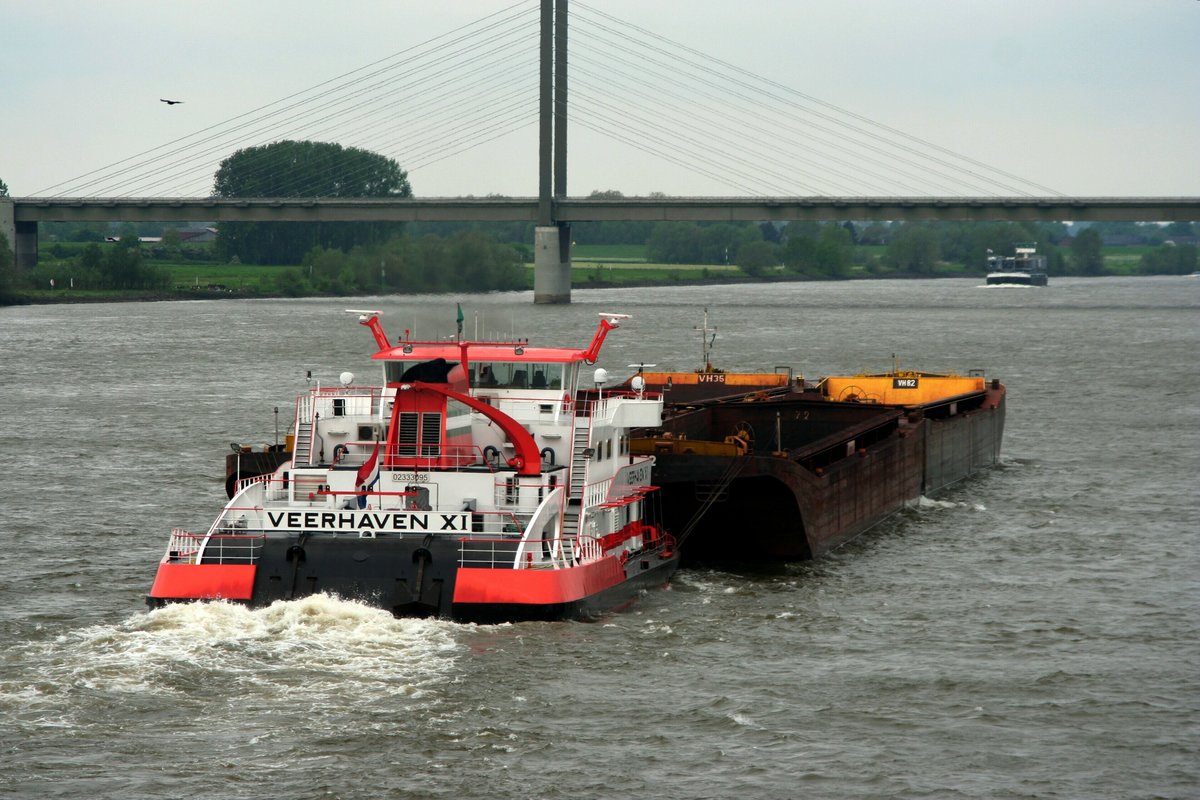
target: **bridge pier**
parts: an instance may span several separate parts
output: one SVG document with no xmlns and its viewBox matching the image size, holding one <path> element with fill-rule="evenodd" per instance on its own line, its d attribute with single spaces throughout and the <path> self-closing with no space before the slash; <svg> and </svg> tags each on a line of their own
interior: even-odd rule
<svg viewBox="0 0 1200 800">
<path fill-rule="evenodd" d="M 38 223 L 34 221 L 15 221 L 15 202 L 9 198 L 0 198 L 0 235 L 4 236 L 13 252 L 15 266 L 22 269 L 28 269 L 36 266 L 37 260 Z"/>
<path fill-rule="evenodd" d="M 535 228 L 534 255 L 534 304 L 569 304 L 571 300 L 571 245 L 570 224 L 560 223 L 555 226 L 539 226 Z"/>
</svg>

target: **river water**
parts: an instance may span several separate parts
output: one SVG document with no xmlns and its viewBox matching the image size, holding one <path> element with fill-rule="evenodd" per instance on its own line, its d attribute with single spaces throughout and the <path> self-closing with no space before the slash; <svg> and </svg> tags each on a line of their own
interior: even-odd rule
<svg viewBox="0 0 1200 800">
<path fill-rule="evenodd" d="M 575 291 L 571 306 L 534 306 L 528 294 L 43 306 L 0 309 L 0 448 L 6 464 L 0 515 L 0 796 L 24 798 L 785 798 L 1180 798 L 1200 796 L 1200 399 L 1200 279 L 1182 278 L 1056 279 L 1048 289 L 984 289 L 969 279 Z M 1001 465 L 908 509 L 824 559 L 754 572 L 685 568 L 671 586 L 600 622 L 476 626 L 394 619 L 381 611 L 323 597 L 252 611 L 216 603 L 145 611 L 143 601 L 171 527 L 205 528 L 223 502 L 223 458 L 231 443 L 271 443 L 306 378 L 331 383 L 346 369 L 373 383 L 372 337 L 343 308 L 380 308 L 390 336 L 452 334 L 457 301 L 464 307 L 466 334 L 518 334 L 539 343 L 586 345 L 600 311 L 633 315 L 608 341 L 601 365 L 622 378 L 639 361 L 682 370 L 698 366 L 703 307 L 718 330 L 712 360 L 727 369 L 793 367 L 809 376 L 893 367 L 961 372 L 982 368 L 1009 387 L 1008 420 Z"/>
</svg>

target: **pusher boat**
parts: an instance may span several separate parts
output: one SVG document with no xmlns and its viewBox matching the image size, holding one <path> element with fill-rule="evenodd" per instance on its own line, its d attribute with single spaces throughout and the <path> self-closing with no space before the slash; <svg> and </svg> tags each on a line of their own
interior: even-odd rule
<svg viewBox="0 0 1200 800">
<path fill-rule="evenodd" d="M 355 387 L 348 372 L 337 387 L 316 387 L 298 397 L 288 459 L 273 472 L 238 480 L 234 495 L 205 534 L 174 529 L 147 600 L 152 608 L 179 601 L 226 600 L 260 606 L 322 592 L 379 606 L 401 616 L 434 616 L 461 621 L 489 622 L 592 617 L 625 605 L 646 589 L 664 586 L 679 564 L 674 539 L 656 523 L 657 493 L 651 481 L 654 456 L 631 453 L 629 429 L 661 425 L 663 398 L 639 385 L 606 391 L 604 369 L 585 377 L 586 367 L 595 363 L 605 338 L 627 315 L 603 314 L 588 348 L 539 347 L 522 340 L 505 342 L 443 341 L 388 340 L 376 311 L 352 311 L 373 335 L 386 380 L 382 387 Z"/>
</svg>

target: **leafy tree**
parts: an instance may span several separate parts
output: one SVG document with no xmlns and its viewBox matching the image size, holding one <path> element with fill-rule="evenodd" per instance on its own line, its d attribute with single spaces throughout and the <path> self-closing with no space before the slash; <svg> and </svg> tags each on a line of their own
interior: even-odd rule
<svg viewBox="0 0 1200 800">
<path fill-rule="evenodd" d="M 878 222 L 870 222 L 858 235 L 858 243 L 861 245 L 882 245 L 887 243 L 889 236 L 889 227 L 886 223 Z"/>
<path fill-rule="evenodd" d="M 1156 223 L 1125 221 L 1101 221 L 1089 224 L 1086 228 L 1093 230 L 1100 235 L 1102 244 L 1109 245 L 1150 244 L 1155 245 L 1160 244 L 1167 238 L 1163 227 Z"/>
<path fill-rule="evenodd" d="M 762 240 L 761 231 L 752 223 L 724 223 L 705 225 L 687 222 L 667 222 L 656 224 L 646 244 L 647 259 L 653 262 L 681 264 L 738 264 L 738 252 L 743 245 Z"/>
<path fill-rule="evenodd" d="M 39 238 L 43 238 L 48 241 L 73 242 L 95 241 L 99 242 L 104 240 L 108 230 L 108 224 L 103 222 L 93 222 L 81 223 L 56 221 L 39 222 Z"/>
<path fill-rule="evenodd" d="M 738 267 L 748 275 L 756 277 L 761 275 L 769 268 L 779 264 L 779 247 L 775 243 L 767 241 L 748 242 L 739 249 L 738 258 Z"/>
<path fill-rule="evenodd" d="M 408 237 L 397 237 L 380 245 L 355 248 L 348 253 L 335 249 L 314 248 L 304 258 L 304 274 L 316 290 L 329 293 L 342 294 L 381 289 L 381 278 L 387 282 L 383 288 L 397 288 L 407 292 L 427 292 L 453 290 L 488 291 L 526 288 L 525 272 L 519 256 L 511 245 L 498 243 L 479 231 L 464 231 L 446 239 L 431 234 L 414 241 Z M 295 289 L 298 281 L 288 277 L 288 286 Z"/>
<path fill-rule="evenodd" d="M 274 283 L 276 292 L 287 297 L 299 297 L 308 293 L 310 287 L 301 275 L 300 271 L 296 269 L 286 269 L 275 276 Z"/>
<path fill-rule="evenodd" d="M 762 241 L 761 233 L 755 225 L 749 222 L 738 224 L 725 223 L 701 226 L 699 260 L 694 263 L 709 264 L 739 264 L 739 253 L 742 246 L 755 242 Z"/>
<path fill-rule="evenodd" d="M 780 244 L 784 238 L 778 226 L 772 222 L 763 222 L 758 225 L 763 240 L 769 242 Z"/>
<path fill-rule="evenodd" d="M 0 178 L 0 197 L 9 197 L 9 189 L 6 183 Z"/>
<path fill-rule="evenodd" d="M 99 271 L 103 260 L 103 252 L 98 244 L 94 243 L 89 243 L 84 249 L 80 256 L 81 266 L 86 270 L 94 273 Z"/>
<path fill-rule="evenodd" d="M 1171 244 L 1164 244 L 1144 254 L 1141 260 L 1139 271 L 1144 274 L 1155 274 L 1180 275 L 1189 274 L 1197 270 L 1198 265 L 1197 246 L 1192 244 L 1175 245 Z"/>
<path fill-rule="evenodd" d="M 1103 274 L 1102 236 L 1093 226 L 1078 232 L 1071 245 L 1074 269 L 1077 274 L 1093 276 Z"/>
<path fill-rule="evenodd" d="M 405 173 L 392 159 L 357 148 L 345 148 L 338 144 L 303 141 L 284 141 L 240 150 L 223 161 L 216 175 L 214 195 L 218 197 L 314 197 L 337 198 L 379 197 L 412 197 L 412 190 Z M 217 248 L 223 259 L 238 257 L 241 262 L 272 264 L 297 264 L 312 247 L 347 250 L 356 245 L 366 245 L 383 241 L 400 231 L 400 224 L 367 222 L 321 223 L 224 223 L 218 235 Z"/>
<path fill-rule="evenodd" d="M 887 250 L 886 261 L 890 267 L 899 271 L 920 274 L 931 274 L 937 262 L 941 257 L 939 238 L 930 227 L 923 225 L 904 225 L 894 236 Z"/>
<path fill-rule="evenodd" d="M 663 263 L 701 263 L 699 242 L 700 234 L 699 226 L 694 223 L 658 223 L 654 227 L 646 245 L 647 259 L 652 262 Z"/>
<path fill-rule="evenodd" d="M 848 273 L 852 256 L 852 238 L 850 232 L 844 227 L 830 224 L 822 228 L 820 236 L 817 242 L 815 255 L 817 268 L 825 275 L 831 277 L 845 277 Z"/>
<path fill-rule="evenodd" d="M 127 233 L 113 246 L 108 251 L 100 266 L 102 278 L 108 287 L 123 289 L 139 288 L 139 276 L 142 265 L 142 256 L 137 235 Z"/>
<path fill-rule="evenodd" d="M 182 257 L 183 243 L 182 237 L 178 229 L 172 228 L 168 228 L 162 232 L 160 248 L 163 257 L 173 260 L 177 260 Z"/>
<path fill-rule="evenodd" d="M 806 274 L 816 273 L 817 268 L 817 261 L 816 256 L 817 244 L 816 239 L 811 236 L 789 233 L 783 249 L 783 261 L 786 268 L 791 271 Z M 791 231 L 792 226 L 788 225 L 788 230 Z"/>
</svg>

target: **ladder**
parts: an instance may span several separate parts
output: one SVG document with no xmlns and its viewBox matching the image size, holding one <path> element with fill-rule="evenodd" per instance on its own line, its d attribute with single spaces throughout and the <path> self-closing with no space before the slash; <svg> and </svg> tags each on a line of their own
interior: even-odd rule
<svg viewBox="0 0 1200 800">
<path fill-rule="evenodd" d="M 570 471 L 570 484 L 568 496 L 569 503 L 581 503 L 586 485 L 588 460 L 583 453 L 589 447 L 590 429 L 590 418 L 585 416 L 576 416 L 573 437 L 571 466 Z"/>
<path fill-rule="evenodd" d="M 294 445 L 293 462 L 296 465 L 313 463 L 312 456 L 312 442 L 313 438 L 312 423 L 309 419 L 296 423 L 296 436 Z"/>
<path fill-rule="evenodd" d="M 583 452 L 589 446 L 590 432 L 590 418 L 582 415 L 576 417 L 574 423 L 568 497 L 562 524 L 562 535 L 564 556 L 569 562 L 573 557 L 574 545 L 579 528 L 584 492 L 586 486 L 588 461 Z"/>
<path fill-rule="evenodd" d="M 293 448 L 293 465 L 305 465 L 313 463 L 313 417 L 312 413 L 313 401 L 311 396 L 302 395 L 298 398 L 297 403 L 295 422 L 295 440 Z"/>
</svg>

